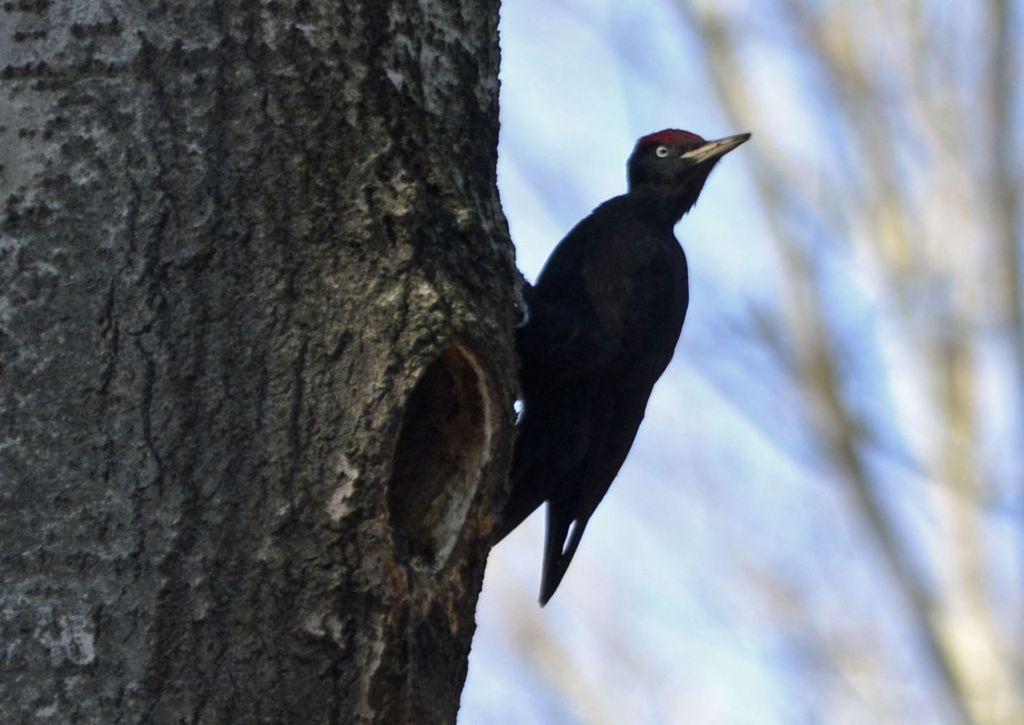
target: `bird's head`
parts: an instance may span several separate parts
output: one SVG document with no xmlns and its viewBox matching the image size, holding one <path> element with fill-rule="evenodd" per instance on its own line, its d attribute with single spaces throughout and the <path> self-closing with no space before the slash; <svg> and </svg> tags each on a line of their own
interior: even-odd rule
<svg viewBox="0 0 1024 725">
<path fill-rule="evenodd" d="M 651 199 L 675 222 L 695 204 L 709 173 L 721 157 L 750 138 L 749 133 L 708 141 L 689 131 L 667 129 L 642 137 L 638 142 L 627 163 L 628 186 L 629 194 Z"/>
</svg>

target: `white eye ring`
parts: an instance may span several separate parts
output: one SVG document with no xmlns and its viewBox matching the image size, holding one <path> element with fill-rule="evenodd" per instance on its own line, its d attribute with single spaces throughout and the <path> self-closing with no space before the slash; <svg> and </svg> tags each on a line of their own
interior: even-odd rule
<svg viewBox="0 0 1024 725">
<path fill-rule="evenodd" d="M 669 154 L 669 150 L 667 146 L 663 145 L 659 145 L 655 150 L 655 153 L 658 158 L 666 158 Z"/>
</svg>

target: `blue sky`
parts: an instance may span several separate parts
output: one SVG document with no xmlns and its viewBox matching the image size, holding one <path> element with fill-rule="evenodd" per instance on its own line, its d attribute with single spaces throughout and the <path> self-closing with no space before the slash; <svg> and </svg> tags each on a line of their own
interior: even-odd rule
<svg viewBox="0 0 1024 725">
<path fill-rule="evenodd" d="M 720 6 L 749 13 L 749 22 L 783 37 L 779 43 L 749 43 L 744 50 L 746 80 L 757 90 L 760 133 L 716 167 L 695 209 L 676 228 L 690 263 L 691 303 L 677 355 L 656 388 L 633 452 L 592 522 L 561 589 L 543 611 L 536 605 L 544 524 L 537 514 L 491 553 L 460 717 L 463 723 L 814 723 L 838 712 L 853 720 L 950 722 L 902 597 L 850 498 L 807 435 L 809 411 L 788 385 L 783 370 L 731 323 L 753 310 L 780 315 L 780 257 L 753 183 L 753 153 L 806 167 L 812 195 L 827 195 L 829 177 L 855 167 L 828 107 L 808 108 L 805 64 L 788 50 L 778 18 L 755 13 L 755 4 L 738 0 Z M 734 127 L 720 108 L 699 43 L 671 4 L 520 0 L 505 3 L 502 14 L 502 126 L 498 182 L 521 270 L 533 280 L 559 238 L 598 203 L 625 190 L 625 161 L 637 137 L 667 127 L 685 128 L 710 138 L 756 129 Z M 884 374 L 901 351 L 890 349 L 884 302 L 857 248 L 825 244 L 813 257 L 830 285 L 824 300 L 844 333 L 860 345 L 849 361 L 870 385 L 870 395 L 851 396 L 881 423 L 889 447 L 900 448 L 900 435 L 919 433 L 912 420 L 893 416 L 903 390 L 892 388 Z M 929 483 L 901 461 L 881 452 L 875 457 L 886 486 L 882 498 L 914 542 L 934 535 L 931 511 L 918 505 Z M 1004 432 L 991 438 L 1011 481 L 1023 470 L 1020 457 L 1002 442 L 1019 422 L 996 404 L 992 413 Z M 1003 564 L 1006 610 L 1021 612 L 1020 557 L 1007 553 Z M 1021 540 L 1019 525 L 993 526 L 996 549 Z M 990 397 L 1003 401 L 1006 391 L 993 374 Z M 846 669 L 836 670 L 828 657 L 846 657 Z"/>
</svg>

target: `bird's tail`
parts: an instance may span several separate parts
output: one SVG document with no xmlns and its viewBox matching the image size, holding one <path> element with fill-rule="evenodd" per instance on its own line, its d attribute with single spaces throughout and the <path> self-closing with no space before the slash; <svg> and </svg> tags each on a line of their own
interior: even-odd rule
<svg viewBox="0 0 1024 725">
<path fill-rule="evenodd" d="M 540 471 L 534 474 L 522 459 L 522 451 L 517 446 L 516 455 L 510 475 L 511 485 L 511 491 L 502 512 L 502 522 L 494 542 L 498 543 L 521 523 L 537 508 L 543 503 L 548 494 L 547 487 L 543 485 L 543 475 Z"/>
<path fill-rule="evenodd" d="M 548 602 L 555 592 L 566 572 L 581 541 L 588 520 L 573 519 L 572 507 L 563 501 L 553 499 L 548 501 L 547 510 L 547 521 L 541 589 L 539 600 L 542 606 Z"/>
<path fill-rule="evenodd" d="M 550 444 L 546 439 L 548 432 L 539 422 L 547 419 L 527 409 L 519 424 L 509 476 L 510 482 L 510 493 L 503 509 L 501 526 L 494 541 L 499 542 L 520 524 L 550 496 L 554 481 L 558 478 L 557 457 L 550 456 Z"/>
</svg>

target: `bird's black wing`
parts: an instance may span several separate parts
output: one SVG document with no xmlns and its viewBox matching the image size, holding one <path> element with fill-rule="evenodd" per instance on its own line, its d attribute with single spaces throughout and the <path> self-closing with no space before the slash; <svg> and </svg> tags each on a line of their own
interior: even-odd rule
<svg viewBox="0 0 1024 725">
<path fill-rule="evenodd" d="M 642 266 L 622 272 L 628 278 L 648 280 L 648 284 L 621 288 L 603 302 L 609 306 L 604 319 L 618 314 L 622 338 L 617 341 L 617 356 L 607 362 L 600 374 L 587 381 L 589 406 L 585 420 L 587 433 L 586 450 L 569 476 L 551 487 L 554 493 L 548 498 L 546 535 L 540 601 L 545 604 L 557 589 L 573 558 L 590 518 L 614 481 L 630 450 L 642 421 L 654 385 L 669 363 L 681 330 L 688 304 L 688 288 L 685 256 L 676 244 L 663 246 L 648 258 L 632 260 Z M 590 272 L 592 290 L 599 283 L 601 269 Z M 607 278 L 614 268 L 603 259 Z M 613 324 L 604 323 L 604 330 L 615 329 Z M 604 284 L 618 284 L 617 279 Z"/>
<path fill-rule="evenodd" d="M 671 233 L 658 235 L 645 226 L 641 216 L 623 212 L 620 207 L 630 201 L 619 196 L 603 205 L 574 228 L 552 255 L 529 296 L 530 322 L 520 330 L 517 345 L 522 364 L 521 379 L 524 403 L 511 472 L 512 487 L 498 538 L 504 537 L 542 503 L 548 502 L 541 604 L 545 603 L 556 590 L 574 555 L 590 517 L 617 474 L 637 433 L 653 384 L 671 358 L 686 309 L 686 260 Z"/>
<path fill-rule="evenodd" d="M 571 485 L 558 489 L 566 495 L 553 495 L 548 502 L 546 535 L 540 601 L 543 606 L 553 595 L 573 558 L 590 518 L 614 481 L 630 450 L 643 418 L 653 382 L 647 375 L 637 379 L 617 382 L 626 384 L 612 392 L 610 388 L 593 415 L 592 439 L 584 460 L 575 473 L 576 479 Z"/>
<path fill-rule="evenodd" d="M 502 524 L 494 541 L 500 541 L 547 499 L 555 488 L 566 488 L 565 481 L 575 476 L 588 448 L 591 391 L 587 383 L 617 347 L 608 344 L 607 331 L 602 329 L 583 275 L 586 258 L 602 235 L 602 227 L 590 216 L 576 225 L 558 245 L 546 263 L 535 286 L 524 289 L 524 298 L 529 311 L 527 324 L 517 330 L 516 345 L 521 364 L 520 379 L 524 410 L 519 424 L 510 477 L 511 491 L 503 511 Z"/>
<path fill-rule="evenodd" d="M 536 390 L 526 406 L 519 424 L 510 475 L 511 489 L 502 513 L 502 523 L 495 540 L 499 541 L 513 530 L 558 489 L 564 489 L 566 482 L 576 477 L 590 447 L 588 421 L 592 419 L 593 400 L 588 388 L 579 380 L 567 380 L 541 394 Z"/>
</svg>

